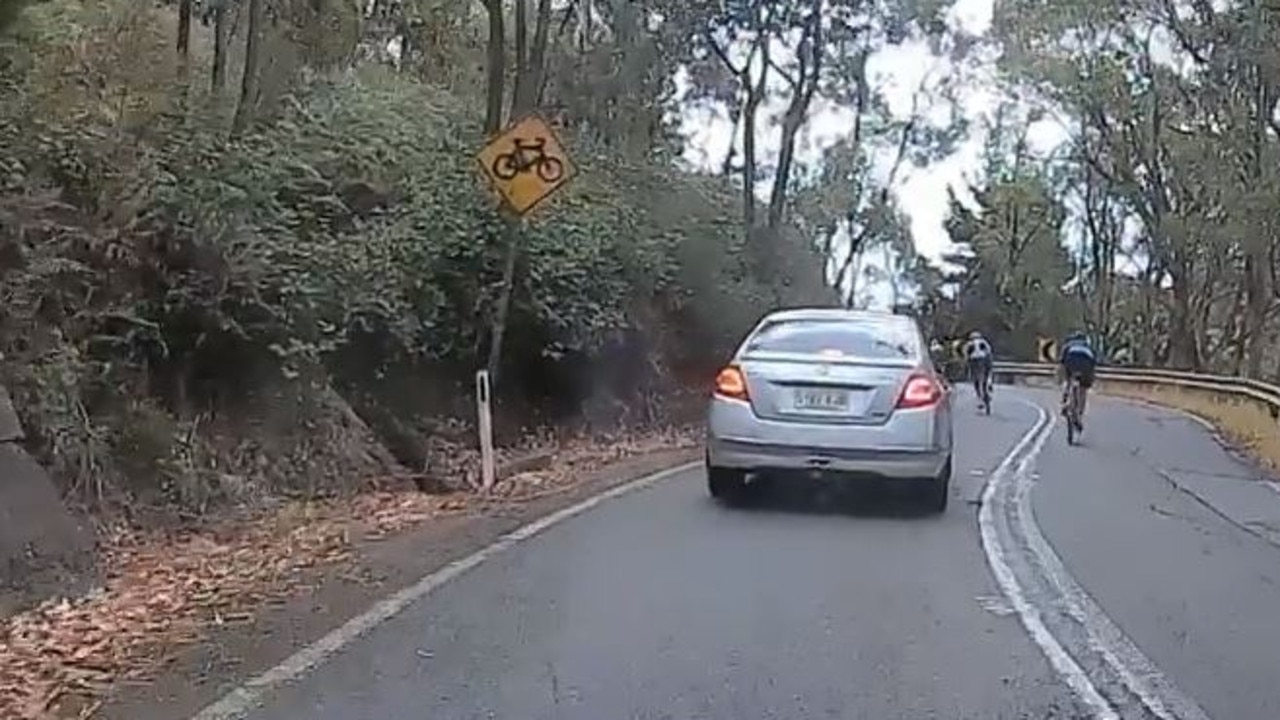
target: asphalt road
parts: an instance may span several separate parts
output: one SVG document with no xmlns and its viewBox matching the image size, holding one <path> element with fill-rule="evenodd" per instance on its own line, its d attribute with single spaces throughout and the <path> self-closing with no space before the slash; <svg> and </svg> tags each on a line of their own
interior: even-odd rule
<svg viewBox="0 0 1280 720">
<path fill-rule="evenodd" d="M 1277 720 L 1280 716 L 1280 544 L 1280 493 L 1260 480 L 1257 470 L 1225 453 L 1200 424 L 1176 413 L 1112 400 L 1101 400 L 1089 409 L 1084 446 L 1069 448 L 1060 437 L 1046 446 L 1038 461 L 1040 476 L 1032 499 L 1039 525 L 1069 571 L 1116 625 L 1174 685 L 1199 704 L 1206 716 L 1222 720 Z"/>
<path fill-rule="evenodd" d="M 785 503 L 754 510 L 726 510 L 708 500 L 700 470 L 612 500 L 497 554 L 376 627 L 305 676 L 269 692 L 251 720 L 568 719 L 690 719 L 1045 720 L 1063 718 L 1280 719 L 1280 552 L 1267 534 L 1268 501 L 1280 511 L 1280 495 L 1259 483 L 1251 469 L 1224 454 L 1202 428 L 1171 413 L 1100 400 L 1091 405 L 1084 446 L 1066 448 L 1061 426 L 1033 406 L 1051 400 L 1046 393 L 999 388 L 992 417 L 977 416 L 964 389 L 958 401 L 956 476 L 951 509 L 942 517 L 917 516 L 880 497 L 859 498 L 852 512 Z M 1012 451 L 1020 462 L 1005 463 L 984 497 L 987 479 Z M 1238 484 L 1238 491 L 1203 490 L 1203 483 Z M 1169 476 L 1181 472 L 1188 491 Z"/>
</svg>

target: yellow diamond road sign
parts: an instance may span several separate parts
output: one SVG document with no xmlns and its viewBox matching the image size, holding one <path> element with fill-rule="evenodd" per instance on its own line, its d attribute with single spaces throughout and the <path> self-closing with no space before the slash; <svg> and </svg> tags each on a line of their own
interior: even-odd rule
<svg viewBox="0 0 1280 720">
<path fill-rule="evenodd" d="M 549 125 L 537 115 L 531 115 L 517 121 L 488 143 L 476 157 L 490 182 L 513 211 L 523 216 L 570 181 L 576 171 L 563 146 Z"/>
</svg>

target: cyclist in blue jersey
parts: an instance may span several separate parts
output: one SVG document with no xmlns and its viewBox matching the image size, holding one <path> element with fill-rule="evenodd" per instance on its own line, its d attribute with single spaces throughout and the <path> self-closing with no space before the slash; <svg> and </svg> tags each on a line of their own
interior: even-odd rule
<svg viewBox="0 0 1280 720">
<path fill-rule="evenodd" d="M 1083 391 L 1080 400 L 1080 411 L 1081 425 L 1087 403 L 1088 392 L 1093 384 L 1096 374 L 1097 356 L 1085 332 L 1076 331 L 1067 336 L 1062 343 L 1057 374 L 1058 380 L 1062 387 L 1062 413 L 1066 413 L 1069 386 L 1067 380 L 1073 376 L 1078 378 Z"/>
</svg>

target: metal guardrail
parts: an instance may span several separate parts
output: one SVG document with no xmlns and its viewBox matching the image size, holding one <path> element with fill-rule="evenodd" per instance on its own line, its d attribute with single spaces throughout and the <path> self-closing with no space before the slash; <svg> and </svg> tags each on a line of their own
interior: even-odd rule
<svg viewBox="0 0 1280 720">
<path fill-rule="evenodd" d="M 1100 366 L 1097 371 L 1097 379 L 1112 382 L 1183 387 L 1237 397 L 1247 398 L 1267 405 L 1273 418 L 1280 418 L 1280 387 L 1256 380 L 1229 376 L 1220 376 L 1157 368 L 1115 367 Z M 1049 377 L 1055 375 L 1056 369 L 1054 365 L 1039 363 L 995 362 L 994 369 L 997 381 L 1002 377 Z"/>
</svg>

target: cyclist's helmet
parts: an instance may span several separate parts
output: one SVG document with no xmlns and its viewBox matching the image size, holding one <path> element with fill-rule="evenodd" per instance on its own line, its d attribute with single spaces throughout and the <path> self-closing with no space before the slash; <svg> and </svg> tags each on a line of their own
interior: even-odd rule
<svg viewBox="0 0 1280 720">
<path fill-rule="evenodd" d="M 1088 336 L 1086 332 L 1077 329 L 1069 334 L 1066 339 L 1069 342 L 1088 342 Z"/>
<path fill-rule="evenodd" d="M 983 336 L 981 332 L 977 330 L 970 331 L 969 338 L 970 340 L 974 340 L 981 339 Z"/>
</svg>

